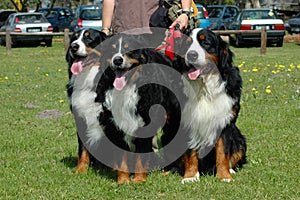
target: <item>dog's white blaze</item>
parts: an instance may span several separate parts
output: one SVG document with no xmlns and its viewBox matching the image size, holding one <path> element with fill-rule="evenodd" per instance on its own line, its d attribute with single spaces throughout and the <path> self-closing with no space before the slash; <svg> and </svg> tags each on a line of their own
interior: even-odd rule
<svg viewBox="0 0 300 200">
<path fill-rule="evenodd" d="M 86 50 L 86 46 L 83 42 L 82 40 L 83 40 L 84 33 L 85 31 L 83 30 L 77 40 L 76 40 L 71 43 L 78 44 L 79 46 L 79 48 L 76 53 L 79 57 L 80 56 L 84 57 L 88 55 L 87 51 Z"/>
<path fill-rule="evenodd" d="M 192 31 L 191 35 L 190 35 L 193 41 L 191 45 L 187 51 L 186 54 L 187 54 L 191 51 L 196 51 L 198 53 L 198 57 L 196 61 L 194 63 L 190 63 L 193 64 L 197 63 L 199 65 L 205 65 L 207 61 L 206 61 L 205 57 L 206 58 L 205 54 L 206 54 L 205 50 L 202 48 L 197 40 L 197 33 L 199 30 L 198 31 L 194 30 L 195 31 Z M 185 58 L 185 62 L 188 64 L 190 61 L 187 60 L 187 58 Z"/>
<path fill-rule="evenodd" d="M 132 84 L 127 85 L 120 91 L 113 89 L 106 92 L 105 105 L 107 109 L 111 111 L 113 116 L 113 121 L 116 127 L 117 127 L 125 133 L 124 139 L 129 146 L 132 151 L 134 151 L 134 146 L 132 142 L 133 137 L 138 128 L 144 126 L 143 120 L 140 116 L 136 114 L 137 109 L 137 105 L 140 98 L 138 94 L 137 95 L 136 85 Z"/>
<path fill-rule="evenodd" d="M 72 100 L 72 105 L 73 109 L 77 111 L 79 117 L 83 119 L 87 126 L 86 132 L 88 139 L 88 144 L 92 146 L 98 141 L 99 141 L 104 134 L 102 126 L 99 125 L 98 117 L 101 112 L 103 112 L 103 108 L 100 103 L 94 102 L 97 95 L 95 91 L 95 87 L 94 80 L 98 72 L 98 65 L 90 68 L 86 68 L 82 71 L 80 75 L 75 78 L 73 92 L 71 102 Z"/>
<path fill-rule="evenodd" d="M 209 74 L 205 76 L 201 79 L 194 81 L 187 81 L 188 79 L 187 74 L 185 74 L 184 85 L 189 84 L 193 87 L 185 87 L 184 91 L 188 98 L 188 101 L 184 107 L 182 117 L 185 127 L 189 128 L 189 148 L 197 150 L 200 157 L 205 156 L 204 153 L 205 148 L 209 146 L 214 146 L 219 135 L 221 130 L 229 123 L 232 116 L 232 107 L 235 101 L 235 100 L 226 94 L 225 89 L 225 82 L 222 82 L 220 76 L 215 74 Z"/>
</svg>

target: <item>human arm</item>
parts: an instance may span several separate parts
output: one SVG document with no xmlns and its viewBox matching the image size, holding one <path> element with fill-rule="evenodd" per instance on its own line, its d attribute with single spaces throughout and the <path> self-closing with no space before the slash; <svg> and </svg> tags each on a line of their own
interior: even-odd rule
<svg viewBox="0 0 300 200">
<path fill-rule="evenodd" d="M 102 32 L 103 32 L 107 35 L 111 34 L 110 33 L 110 30 L 112 22 L 113 15 L 115 3 L 115 0 L 103 0 L 103 4 L 102 19 Z"/>
<path fill-rule="evenodd" d="M 180 29 L 183 30 L 187 28 L 189 21 L 189 16 L 187 14 L 183 13 L 180 15 L 179 15 L 177 19 L 173 22 L 169 28 L 173 28 L 174 27 L 178 24 L 180 25 Z M 182 11 L 189 11 L 190 13 L 191 9 L 192 0 L 181 0 L 182 7 Z"/>
</svg>

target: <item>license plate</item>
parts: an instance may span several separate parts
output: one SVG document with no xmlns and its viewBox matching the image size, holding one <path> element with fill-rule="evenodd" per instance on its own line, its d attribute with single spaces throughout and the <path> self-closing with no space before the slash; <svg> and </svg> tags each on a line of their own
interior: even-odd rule
<svg viewBox="0 0 300 200">
<path fill-rule="evenodd" d="M 29 28 L 31 29 L 27 29 L 27 32 L 31 33 L 40 32 L 41 32 L 41 29 L 39 28 Z"/>
<path fill-rule="evenodd" d="M 261 30 L 263 26 L 257 26 L 256 25 L 255 30 Z M 270 29 L 269 26 L 265 26 L 267 31 L 268 30 Z"/>
</svg>

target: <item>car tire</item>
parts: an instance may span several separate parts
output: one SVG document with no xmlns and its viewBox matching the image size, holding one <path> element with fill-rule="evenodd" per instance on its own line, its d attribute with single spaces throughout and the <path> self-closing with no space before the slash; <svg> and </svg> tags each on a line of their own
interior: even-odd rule
<svg viewBox="0 0 300 200">
<path fill-rule="evenodd" d="M 45 43 L 47 47 L 52 47 L 52 38 L 51 40 L 47 40 Z"/>
<path fill-rule="evenodd" d="M 276 46 L 278 47 L 282 47 L 283 45 L 283 38 L 281 38 L 281 39 L 277 41 Z"/>
<path fill-rule="evenodd" d="M 237 47 L 242 47 L 243 41 L 242 43 L 242 39 L 240 39 L 237 35 L 235 43 L 236 48 Z"/>
</svg>

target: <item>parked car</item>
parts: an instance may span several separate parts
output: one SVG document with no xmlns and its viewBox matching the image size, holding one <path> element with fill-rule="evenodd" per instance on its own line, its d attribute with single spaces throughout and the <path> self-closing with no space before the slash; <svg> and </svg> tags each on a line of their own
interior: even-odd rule
<svg viewBox="0 0 300 200">
<path fill-rule="evenodd" d="M 12 41 L 12 46 L 15 46 L 19 44 L 23 44 L 27 43 L 34 44 L 39 44 L 43 42 L 48 46 L 52 46 L 52 35 L 42 34 L 43 33 L 48 33 L 53 31 L 51 24 L 50 24 L 42 13 L 14 13 L 10 15 L 9 16 L 4 25 L 0 28 L 0 32 L 5 32 L 8 28 L 11 32 L 24 33 L 42 33 L 39 35 L 12 35 L 11 39 Z M 6 36 L 1 34 L 0 39 L 0 44 L 4 45 L 6 41 Z"/>
<path fill-rule="evenodd" d="M 79 6 L 76 10 L 74 19 L 71 24 L 70 30 L 73 32 L 84 28 L 93 28 L 99 30 L 103 29 L 102 28 L 102 5 L 88 5 L 86 6 Z"/>
<path fill-rule="evenodd" d="M 285 22 L 285 27 L 289 34 L 298 33 L 300 33 L 300 12 L 297 13 L 297 14 Z"/>
<path fill-rule="evenodd" d="M 239 13 L 230 26 L 230 30 L 261 30 L 262 27 L 265 26 L 267 31 L 267 44 L 272 44 L 276 43 L 277 47 L 282 47 L 283 43 L 283 39 L 285 34 L 284 24 L 281 18 L 280 20 L 273 11 L 269 9 L 244 9 Z M 229 37 L 230 44 L 238 46 L 241 46 L 246 43 L 250 44 L 254 42 L 261 42 L 261 33 L 241 33 L 239 34 L 231 34 Z"/>
<path fill-rule="evenodd" d="M 51 9 L 49 8 L 43 8 L 39 9 L 39 12 L 43 13 L 44 15 L 51 24 L 53 28 L 53 32 L 62 32 L 65 30 L 63 29 L 69 28 L 70 30 L 70 25 L 74 17 L 74 15 L 71 9 L 68 8 L 56 7 Z"/>
<path fill-rule="evenodd" d="M 240 9 L 236 6 L 232 5 L 211 5 L 206 7 L 209 14 L 209 18 L 211 26 L 211 30 L 227 30 L 232 22 L 235 16 L 239 13 Z"/>
<path fill-rule="evenodd" d="M 199 28 L 203 28 L 210 29 L 210 23 L 207 10 L 206 9 L 203 5 L 199 4 L 196 4 L 196 6 L 198 10 L 198 16 L 200 20 L 201 23 L 200 24 Z"/>
<path fill-rule="evenodd" d="M 10 14 L 15 13 L 17 12 L 14 10 L 0 10 L 0 27 L 4 25 L 5 21 L 6 21 Z"/>
</svg>

